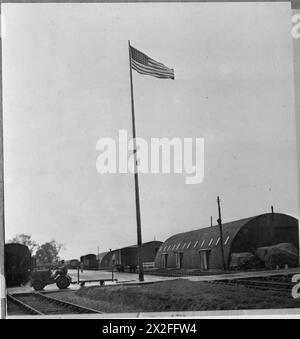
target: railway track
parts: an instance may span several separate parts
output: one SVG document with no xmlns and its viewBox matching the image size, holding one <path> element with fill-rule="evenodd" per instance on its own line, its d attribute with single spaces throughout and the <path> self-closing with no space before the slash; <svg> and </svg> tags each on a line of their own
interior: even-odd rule
<svg viewBox="0 0 300 339">
<path fill-rule="evenodd" d="M 293 285 L 289 280 L 289 282 L 283 277 L 275 277 L 272 280 L 270 276 L 268 279 L 257 277 L 259 278 L 253 278 L 234 279 L 210 281 L 210 283 L 215 284 L 224 284 L 234 286 L 243 286 L 249 288 L 260 290 L 265 290 L 274 291 L 287 294 L 290 294 L 293 287 Z"/>
<path fill-rule="evenodd" d="M 41 293 L 35 292 L 36 293 L 13 294 L 15 295 L 7 294 L 8 312 L 15 315 L 36 315 L 77 314 L 89 314 L 102 313 L 102 312 L 88 308 L 47 296 Z"/>
</svg>

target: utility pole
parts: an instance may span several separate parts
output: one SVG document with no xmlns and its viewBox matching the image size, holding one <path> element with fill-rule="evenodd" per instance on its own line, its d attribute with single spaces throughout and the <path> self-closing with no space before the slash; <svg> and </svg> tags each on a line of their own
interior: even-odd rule
<svg viewBox="0 0 300 339">
<path fill-rule="evenodd" d="M 220 199 L 218 195 L 217 199 L 218 207 L 218 211 L 219 217 L 217 221 L 219 225 L 220 233 L 220 243 L 222 259 L 223 266 L 223 270 L 226 270 L 226 266 L 224 252 L 223 232 L 222 225 L 221 209 L 220 204 Z"/>
<path fill-rule="evenodd" d="M 213 217 L 211 215 L 211 228 L 213 225 Z"/>
<path fill-rule="evenodd" d="M 111 271 L 112 277 L 111 279 L 113 282 L 114 278 L 114 273 L 115 257 L 115 253 L 113 253 L 111 257 Z M 110 251 L 111 252 L 112 252 L 111 248 Z"/>
</svg>

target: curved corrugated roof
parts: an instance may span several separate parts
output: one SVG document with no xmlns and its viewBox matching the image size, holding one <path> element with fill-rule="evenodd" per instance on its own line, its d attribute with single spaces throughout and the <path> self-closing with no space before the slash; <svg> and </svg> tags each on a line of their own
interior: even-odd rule
<svg viewBox="0 0 300 339">
<path fill-rule="evenodd" d="M 163 243 L 160 241 L 155 240 L 151 241 L 142 243 L 142 246 L 148 245 L 152 243 Z M 127 246 L 113 251 L 115 251 L 131 248 L 137 248 L 138 246 L 136 243 L 135 245 Z"/>
<path fill-rule="evenodd" d="M 179 250 L 181 251 L 195 249 L 195 250 L 210 249 L 215 246 L 217 246 L 220 240 L 219 237 L 220 237 L 219 224 L 214 226 L 208 227 L 182 233 L 176 234 L 167 239 L 161 246 L 158 252 L 162 253 L 170 251 Z M 229 247 L 239 231 L 248 223 L 253 220 L 264 216 L 271 215 L 271 213 L 265 213 L 263 214 L 246 218 L 226 223 L 223 224 L 223 237 L 224 245 L 229 245 L 225 247 Z M 294 218 L 290 216 L 285 214 L 279 213 L 274 213 L 274 215 L 283 215 L 292 218 Z"/>
<path fill-rule="evenodd" d="M 87 254 L 80 257 L 80 259 L 90 257 L 96 257 L 96 255 L 94 254 L 89 253 L 91 254 Z"/>
<path fill-rule="evenodd" d="M 204 249 L 208 249 L 219 244 L 220 238 L 219 224 L 218 226 L 213 226 L 199 229 L 187 232 L 180 233 L 172 236 L 165 241 L 160 248 L 159 252 L 166 252 L 170 251 L 179 250 L 198 249 L 199 250 Z M 223 240 L 225 243 L 230 242 L 233 240 L 242 227 L 246 225 L 250 221 L 258 217 L 258 216 L 246 218 L 223 224 Z"/>
<path fill-rule="evenodd" d="M 97 259 L 100 261 L 103 259 L 108 252 L 104 252 L 97 254 Z"/>
</svg>

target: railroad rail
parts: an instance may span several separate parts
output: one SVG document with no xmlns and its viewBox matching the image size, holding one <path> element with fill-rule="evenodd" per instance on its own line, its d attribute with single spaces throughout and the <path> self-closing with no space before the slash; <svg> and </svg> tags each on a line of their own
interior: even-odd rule
<svg viewBox="0 0 300 339">
<path fill-rule="evenodd" d="M 246 278 L 232 279 L 216 280 L 212 280 L 208 282 L 215 284 L 224 284 L 234 286 L 238 286 L 240 285 L 249 288 L 260 290 L 265 290 L 274 291 L 287 294 L 286 293 L 290 294 L 292 290 L 293 286 L 290 279 L 288 281 L 287 276 L 276 276 L 272 277 L 266 277 Z"/>
<path fill-rule="evenodd" d="M 44 315 L 67 314 L 85 314 L 104 313 L 99 311 L 72 303 L 64 301 L 36 292 L 35 293 L 13 294 L 15 295 L 7 294 L 8 310 L 11 309 L 11 313 L 31 315 Z"/>
</svg>

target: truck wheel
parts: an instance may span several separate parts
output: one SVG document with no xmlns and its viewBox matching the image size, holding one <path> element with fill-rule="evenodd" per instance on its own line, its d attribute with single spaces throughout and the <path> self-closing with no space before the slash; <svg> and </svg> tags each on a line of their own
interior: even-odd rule
<svg viewBox="0 0 300 339">
<path fill-rule="evenodd" d="M 45 286 L 43 282 L 40 280 L 34 280 L 32 284 L 32 285 L 34 289 L 34 290 L 38 291 L 43 290 L 44 286 Z"/>
<path fill-rule="evenodd" d="M 65 276 L 61 276 L 56 280 L 56 284 L 59 289 L 66 289 L 70 284 L 70 280 Z"/>
</svg>

